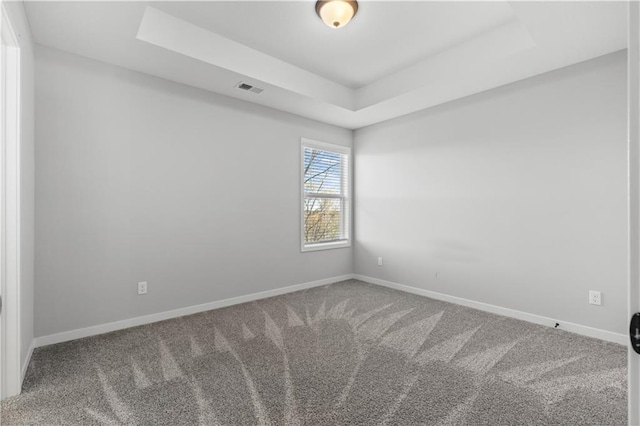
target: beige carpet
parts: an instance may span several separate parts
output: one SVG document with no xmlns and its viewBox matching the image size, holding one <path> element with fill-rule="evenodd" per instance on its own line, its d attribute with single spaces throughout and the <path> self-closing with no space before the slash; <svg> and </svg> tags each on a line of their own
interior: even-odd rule
<svg viewBox="0 0 640 426">
<path fill-rule="evenodd" d="M 2 403 L 1 425 L 356 425 L 394 424 L 399 425 L 626 425 L 626 351 L 624 347 L 451 304 L 349 280 L 342 283 L 38 349 L 29 367 L 22 395 Z"/>
</svg>

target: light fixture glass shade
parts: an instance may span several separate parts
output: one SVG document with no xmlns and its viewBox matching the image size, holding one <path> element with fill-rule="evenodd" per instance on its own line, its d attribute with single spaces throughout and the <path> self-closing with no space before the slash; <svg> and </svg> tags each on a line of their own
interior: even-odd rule
<svg viewBox="0 0 640 426">
<path fill-rule="evenodd" d="M 353 0 L 321 0 L 316 2 L 316 11 L 319 16 L 326 25 L 333 28 L 339 28 L 347 24 L 353 17 L 356 13 L 358 9 L 357 1 Z"/>
</svg>

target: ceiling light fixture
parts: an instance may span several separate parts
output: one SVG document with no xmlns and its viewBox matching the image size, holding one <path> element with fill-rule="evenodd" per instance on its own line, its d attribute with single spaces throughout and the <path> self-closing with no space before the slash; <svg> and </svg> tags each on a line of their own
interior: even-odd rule
<svg viewBox="0 0 640 426">
<path fill-rule="evenodd" d="M 354 17 L 358 10 L 358 3 L 354 0 L 317 0 L 315 8 L 317 14 L 327 26 L 334 28 L 339 28 L 344 26 Z"/>
</svg>

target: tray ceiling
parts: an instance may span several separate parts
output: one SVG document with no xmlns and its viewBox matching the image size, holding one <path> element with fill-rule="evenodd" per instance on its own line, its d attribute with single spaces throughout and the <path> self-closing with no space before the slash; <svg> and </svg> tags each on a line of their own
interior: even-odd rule
<svg viewBox="0 0 640 426">
<path fill-rule="evenodd" d="M 326 27 L 315 14 L 313 1 L 201 2 L 25 2 L 34 38 L 38 43 L 174 81 L 352 129 L 372 124 L 626 48 L 626 2 L 429 2 L 365 1 L 351 24 L 337 30 Z M 262 88 L 261 94 L 236 89 L 240 81 Z"/>
</svg>

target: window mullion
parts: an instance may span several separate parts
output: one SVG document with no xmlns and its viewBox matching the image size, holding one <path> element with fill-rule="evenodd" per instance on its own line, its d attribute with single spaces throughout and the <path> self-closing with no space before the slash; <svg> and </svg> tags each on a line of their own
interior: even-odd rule
<svg viewBox="0 0 640 426">
<path fill-rule="evenodd" d="M 321 198 L 338 199 L 343 198 L 343 196 L 339 194 L 316 193 L 309 192 L 305 192 L 305 198 Z"/>
</svg>

